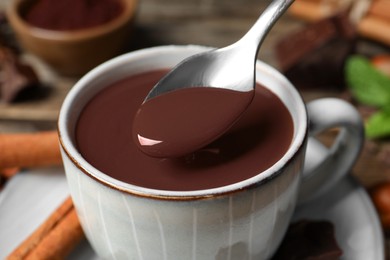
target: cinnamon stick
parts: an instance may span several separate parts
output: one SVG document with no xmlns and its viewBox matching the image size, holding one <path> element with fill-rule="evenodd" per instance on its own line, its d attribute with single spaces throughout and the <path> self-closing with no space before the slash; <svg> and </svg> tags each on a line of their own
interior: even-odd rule
<svg viewBox="0 0 390 260">
<path fill-rule="evenodd" d="M 327 0 L 317 1 L 319 0 L 296 0 L 289 9 L 290 14 L 308 22 L 313 22 L 325 19 L 337 12 L 344 10 L 350 10 L 350 17 L 357 25 L 357 32 L 362 36 L 382 43 L 386 45 L 390 45 L 390 0 L 374 0 L 370 2 L 363 1 L 359 2 Z"/>
<path fill-rule="evenodd" d="M 18 173 L 21 170 L 17 167 L 12 167 L 14 168 L 8 168 L 0 169 L 0 176 L 6 178 L 4 179 L 9 179 Z"/>
<path fill-rule="evenodd" d="M 390 182 L 388 181 L 378 183 L 369 189 L 369 194 L 377 211 L 381 221 L 383 227 L 386 231 L 390 231 Z"/>
<path fill-rule="evenodd" d="M 44 223 L 43 223 L 7 257 L 7 260 L 36 259 L 62 259 L 68 255 L 71 251 L 80 241 L 84 236 L 81 226 L 78 219 L 70 197 L 68 197 L 49 217 Z"/>
<path fill-rule="evenodd" d="M 289 12 L 293 15 L 310 22 L 318 21 L 326 18 L 333 15 L 338 12 L 348 7 L 348 3 L 344 1 L 340 0 L 330 0 L 326 1 L 322 0 L 298 0 L 293 3 L 289 9 Z"/>
<path fill-rule="evenodd" d="M 289 13 L 306 21 L 312 22 L 321 20 L 332 14 L 332 10 L 329 10 L 331 9 L 325 7 L 318 2 L 316 1 L 312 2 L 306 1 L 296 1 L 290 6 L 289 11 Z"/>
<path fill-rule="evenodd" d="M 368 10 L 368 14 L 378 18 L 386 19 L 384 20 L 390 21 L 390 1 L 388 0 L 374 0 L 376 1 L 372 1 L 370 6 Z"/>
<path fill-rule="evenodd" d="M 57 132 L 53 131 L 46 131 L 48 132 L 30 133 L 4 134 L 0 134 L 0 169 L 18 167 L 22 168 L 25 167 L 37 167 L 53 165 L 60 165 L 62 162 L 60 152 Z"/>
<path fill-rule="evenodd" d="M 385 20 L 372 15 L 368 15 L 362 19 L 358 24 L 357 30 L 362 36 L 375 40 L 379 41 L 387 45 L 390 45 L 390 21 Z"/>
</svg>

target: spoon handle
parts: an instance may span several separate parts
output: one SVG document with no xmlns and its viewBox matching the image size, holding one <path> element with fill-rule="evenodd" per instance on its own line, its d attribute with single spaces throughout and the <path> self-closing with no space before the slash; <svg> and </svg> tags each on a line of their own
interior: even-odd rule
<svg viewBox="0 0 390 260">
<path fill-rule="evenodd" d="M 266 8 L 258 19 L 255 23 L 250 29 L 237 43 L 250 44 L 256 49 L 256 55 L 259 48 L 265 38 L 265 37 L 275 23 L 279 18 L 288 8 L 295 0 L 273 0 L 271 4 Z"/>
</svg>

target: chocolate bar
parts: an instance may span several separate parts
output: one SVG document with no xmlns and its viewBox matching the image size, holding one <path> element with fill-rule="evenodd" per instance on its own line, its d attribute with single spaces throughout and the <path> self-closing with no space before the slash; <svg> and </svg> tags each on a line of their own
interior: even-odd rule
<svg viewBox="0 0 390 260">
<path fill-rule="evenodd" d="M 328 221 L 317 221 L 301 220 L 301 221 L 291 224 L 281 245 L 272 259 L 273 260 L 305 259 L 316 260 L 331 260 L 338 259 L 342 255 L 342 251 L 337 243 L 335 238 L 334 227 L 332 223 Z"/>
<path fill-rule="evenodd" d="M 23 63 L 20 57 L 20 49 L 18 43 L 15 38 L 12 30 L 9 25 L 7 18 L 4 12 L 0 11 L 0 101 L 7 103 L 10 103 L 19 100 L 29 98 L 36 95 L 38 91 L 37 88 L 39 81 L 37 75 L 31 66 Z"/>
<path fill-rule="evenodd" d="M 280 69 L 295 86 L 299 88 L 308 89 L 322 87 L 334 89 L 339 89 L 345 86 L 343 71 L 345 61 L 348 56 L 355 52 L 356 36 L 356 30 L 350 22 L 345 11 L 336 15 L 305 26 L 305 27 L 282 38 L 276 45 L 276 56 Z"/>
<path fill-rule="evenodd" d="M 6 47 L 0 45 L 0 72 L 1 76 L 0 81 L 0 100 L 4 102 L 9 103 L 14 101 L 24 93 L 28 91 L 37 86 L 39 81 L 37 76 L 35 72 L 31 66 L 24 64 L 19 60 L 17 55 L 13 51 Z"/>
</svg>

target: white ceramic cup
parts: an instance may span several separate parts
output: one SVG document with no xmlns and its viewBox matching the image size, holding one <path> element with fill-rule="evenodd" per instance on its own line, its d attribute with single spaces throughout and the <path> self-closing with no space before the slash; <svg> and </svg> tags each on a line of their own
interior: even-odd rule
<svg viewBox="0 0 390 260">
<path fill-rule="evenodd" d="M 356 160 L 364 139 L 362 121 L 356 110 L 346 102 L 335 99 L 323 99 L 312 102 L 306 106 L 298 92 L 283 75 L 261 61 L 257 62 L 257 81 L 271 90 L 282 100 L 292 115 L 294 126 L 293 140 L 288 150 L 280 160 L 268 169 L 251 178 L 226 186 L 206 190 L 186 191 L 169 191 L 150 189 L 122 182 L 107 175 L 95 168 L 82 157 L 75 144 L 75 125 L 80 113 L 87 102 L 98 92 L 112 83 L 130 75 L 152 70 L 172 67 L 188 56 L 209 49 L 206 47 L 192 46 L 166 46 L 150 48 L 129 53 L 113 59 L 99 66 L 83 77 L 72 89 L 67 96 L 61 109 L 58 123 L 60 140 L 65 170 L 72 198 L 85 233 L 92 246 L 100 257 L 111 259 L 267 259 L 275 252 L 283 237 L 290 221 L 296 204 L 321 195 L 345 175 Z M 341 131 L 329 153 L 319 161 L 313 162 L 310 158 L 310 149 L 315 149 L 316 142 L 311 142 L 309 136 L 332 127 L 340 127 Z M 307 164 L 304 172 L 305 155 Z"/>
</svg>

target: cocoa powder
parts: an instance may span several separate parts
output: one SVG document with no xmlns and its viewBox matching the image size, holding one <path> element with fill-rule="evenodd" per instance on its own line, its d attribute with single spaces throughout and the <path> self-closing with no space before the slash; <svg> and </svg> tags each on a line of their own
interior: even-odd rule
<svg viewBox="0 0 390 260">
<path fill-rule="evenodd" d="M 88 28 L 100 25 L 108 22 L 119 16 L 123 12 L 124 8 L 123 2 L 119 0 L 36 0 L 25 13 L 23 16 L 28 23 L 34 26 L 45 29 L 66 31 L 67 30 L 75 30 Z"/>
</svg>

